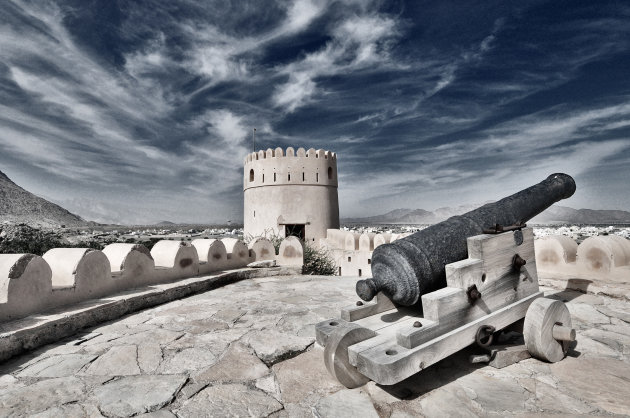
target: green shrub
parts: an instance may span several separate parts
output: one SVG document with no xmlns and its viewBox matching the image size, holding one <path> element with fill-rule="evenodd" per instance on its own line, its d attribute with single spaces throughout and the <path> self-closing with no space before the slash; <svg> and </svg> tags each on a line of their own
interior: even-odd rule
<svg viewBox="0 0 630 418">
<path fill-rule="evenodd" d="M 317 248 L 308 243 L 304 243 L 304 259 L 303 274 L 310 275 L 335 275 L 337 271 L 337 266 L 332 256 L 326 250 Z"/>
</svg>

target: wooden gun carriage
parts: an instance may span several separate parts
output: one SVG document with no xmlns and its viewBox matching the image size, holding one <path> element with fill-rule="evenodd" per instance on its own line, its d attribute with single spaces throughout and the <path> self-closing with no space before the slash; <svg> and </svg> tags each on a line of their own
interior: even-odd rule
<svg viewBox="0 0 630 418">
<path fill-rule="evenodd" d="M 376 294 L 376 301 L 367 302 L 359 301 L 355 305 L 342 309 L 340 318 L 327 320 L 316 325 L 316 341 L 324 347 L 324 361 L 329 372 L 346 387 L 353 388 L 372 380 L 378 384 L 391 385 L 401 381 L 475 342 L 483 347 L 489 347 L 495 332 L 511 327 L 522 327 L 525 346 L 522 351 L 542 360 L 556 363 L 563 358 L 575 336 L 569 312 L 563 302 L 545 298 L 539 288 L 536 267 L 533 230 L 525 225 L 522 218 L 509 227 L 496 226 L 477 235 L 463 237 L 469 257 L 444 264 L 442 271 L 446 286 L 421 294 L 418 301 L 406 304 L 395 277 L 376 277 L 366 285 Z M 573 193 L 570 186 L 573 181 L 569 176 L 560 179 L 569 190 L 548 199 L 556 201 Z M 373 298 L 367 294 L 365 280 L 357 283 L 357 292 L 365 301 Z M 544 208 L 535 213 L 527 213 L 528 220 Z M 474 219 L 474 211 L 464 215 Z M 417 273 L 419 281 L 423 272 Z"/>
</svg>

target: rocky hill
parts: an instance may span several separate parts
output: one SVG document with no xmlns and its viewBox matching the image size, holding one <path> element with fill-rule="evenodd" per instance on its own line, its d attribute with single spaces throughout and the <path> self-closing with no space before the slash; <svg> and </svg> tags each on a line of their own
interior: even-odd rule
<svg viewBox="0 0 630 418">
<path fill-rule="evenodd" d="M 549 223 L 593 224 L 611 224 L 630 223 L 630 212 L 621 210 L 604 210 L 582 209 L 575 209 L 568 207 L 554 205 L 533 219 L 532 222 Z"/>
<path fill-rule="evenodd" d="M 58 227 L 65 226 L 69 227 L 82 226 L 88 224 L 82 218 L 57 205 L 35 195 L 27 191 L 20 187 L 8 178 L 4 173 L 0 171 L 0 223 L 5 223 L 18 224 L 23 223 L 31 226 L 42 227 Z"/>
<path fill-rule="evenodd" d="M 397 209 L 382 215 L 367 217 L 342 219 L 342 223 L 377 224 L 431 224 L 440 222 L 452 216 L 462 214 L 481 206 L 481 205 L 469 205 L 452 208 L 446 207 L 430 211 L 422 209 Z M 559 223 L 582 224 L 621 224 L 630 223 L 630 212 L 621 210 L 606 210 L 576 209 L 554 205 L 531 220 L 530 223 Z"/>
</svg>

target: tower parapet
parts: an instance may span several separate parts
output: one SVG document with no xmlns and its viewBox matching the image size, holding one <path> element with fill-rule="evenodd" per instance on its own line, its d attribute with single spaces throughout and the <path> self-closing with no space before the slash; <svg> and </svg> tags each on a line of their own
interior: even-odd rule
<svg viewBox="0 0 630 418">
<path fill-rule="evenodd" d="M 326 229 L 339 227 L 337 160 L 336 153 L 330 151 L 289 147 L 285 150 L 279 148 L 262 150 L 248 154 L 244 160 L 244 175 L 243 179 L 244 197 L 244 232 L 246 236 L 259 236 L 273 234 L 284 236 L 295 235 L 307 241 L 317 242 L 326 236 Z"/>
</svg>

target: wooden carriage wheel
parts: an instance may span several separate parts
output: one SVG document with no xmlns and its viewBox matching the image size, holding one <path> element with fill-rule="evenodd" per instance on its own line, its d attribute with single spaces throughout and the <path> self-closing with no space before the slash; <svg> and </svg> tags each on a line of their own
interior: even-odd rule
<svg viewBox="0 0 630 418">
<path fill-rule="evenodd" d="M 326 367 L 329 372 L 335 379 L 346 387 L 352 389 L 366 384 L 370 379 L 361 374 L 349 361 L 348 354 L 348 347 L 355 344 L 375 336 L 375 332 L 352 323 L 349 323 L 336 329 L 328 338 L 324 352 L 324 360 Z"/>
<path fill-rule="evenodd" d="M 526 346 L 531 355 L 539 359 L 553 363 L 561 360 L 565 357 L 571 341 L 575 340 L 575 331 L 572 327 L 571 316 L 566 306 L 562 301 L 544 298 L 538 298 L 531 303 L 525 317 L 523 332 Z"/>
</svg>

